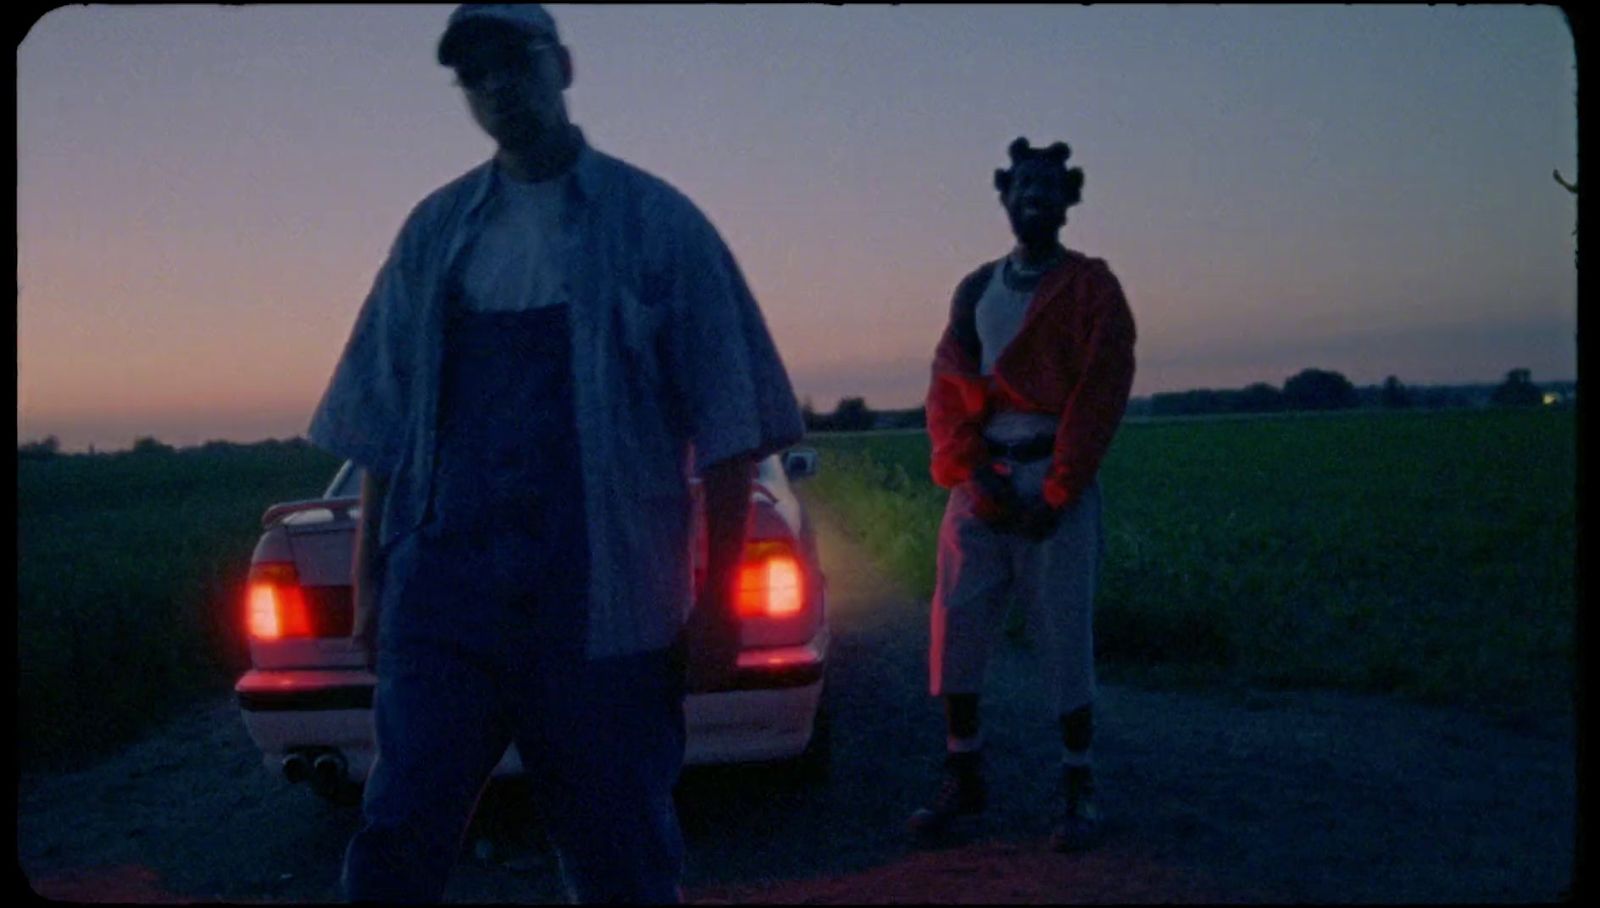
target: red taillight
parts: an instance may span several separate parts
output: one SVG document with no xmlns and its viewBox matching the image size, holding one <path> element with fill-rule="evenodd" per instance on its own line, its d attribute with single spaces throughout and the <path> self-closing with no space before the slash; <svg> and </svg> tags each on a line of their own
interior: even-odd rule
<svg viewBox="0 0 1600 908">
<path fill-rule="evenodd" d="M 275 640 L 287 637 L 309 637 L 315 635 L 312 618 L 305 594 L 298 582 L 298 575 L 292 562 L 253 564 L 249 575 L 247 597 L 247 628 L 252 637 L 263 640 Z"/>
<path fill-rule="evenodd" d="M 736 589 L 736 612 L 743 617 L 788 617 L 800 613 L 804 604 L 804 585 L 802 568 L 792 544 L 785 540 L 764 540 L 746 542 Z"/>
</svg>

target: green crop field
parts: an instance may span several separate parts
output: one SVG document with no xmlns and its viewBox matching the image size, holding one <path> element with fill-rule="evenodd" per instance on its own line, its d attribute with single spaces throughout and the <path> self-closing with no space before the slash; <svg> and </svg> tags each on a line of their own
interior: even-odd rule
<svg viewBox="0 0 1600 908">
<path fill-rule="evenodd" d="M 1498 709 L 1561 706 L 1568 700 L 1574 668 L 1575 418 L 1571 411 L 1374 412 L 1124 424 L 1101 472 L 1109 552 L 1095 619 L 1101 664 L 1154 679 L 1346 688 Z M 815 436 L 823 471 L 807 486 L 913 594 L 925 597 L 933 590 L 936 533 L 947 495 L 928 481 L 928 440 L 917 433 Z"/>
<path fill-rule="evenodd" d="M 1129 423 L 1103 466 L 1109 562 L 1097 614 L 1098 647 L 1107 669 L 1136 668 L 1173 681 L 1228 676 L 1251 683 L 1327 685 L 1489 705 L 1549 704 L 1564 700 L 1573 671 L 1574 419 L 1570 412 L 1485 411 Z M 304 444 L 263 445 L 18 460 L 18 757 L 24 767 L 72 765 L 125 741 L 175 707 L 203 693 L 225 690 L 246 663 L 241 624 L 244 576 L 266 504 L 319 494 L 338 464 Z M 801 488 L 838 517 L 915 594 L 932 591 L 935 535 L 945 496 L 927 481 L 927 437 L 915 434 L 817 436 L 824 469 Z"/>
<path fill-rule="evenodd" d="M 117 745 L 200 692 L 224 689 L 246 662 L 242 628 L 243 584 L 263 511 L 269 503 L 319 495 L 338 465 L 330 456 L 299 444 L 266 444 L 27 460 L 18 462 L 18 757 L 24 767 L 71 765 Z"/>
</svg>

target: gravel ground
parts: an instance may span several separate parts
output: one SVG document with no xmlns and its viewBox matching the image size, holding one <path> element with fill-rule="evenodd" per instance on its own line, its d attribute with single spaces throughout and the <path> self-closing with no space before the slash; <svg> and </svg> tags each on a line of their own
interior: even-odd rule
<svg viewBox="0 0 1600 908">
<path fill-rule="evenodd" d="M 1562 899 L 1573 874 L 1576 774 L 1571 713 L 1536 717 L 1511 726 L 1474 713 L 1330 692 L 1160 691 L 1108 684 L 1102 688 L 1095 746 L 1109 835 L 1100 849 L 1074 857 L 1052 854 L 1045 846 L 1056 741 L 1052 722 L 1032 682 L 1035 660 L 1025 644 L 1008 644 L 993 661 L 985 708 L 992 807 L 961 836 L 934 850 L 910 849 L 902 836 L 904 818 L 936 785 L 942 736 L 937 709 L 925 693 L 926 604 L 909 600 L 870 567 L 837 528 L 822 524 L 835 641 L 829 699 L 834 716 L 834 759 L 828 780 L 806 782 L 768 766 L 689 771 L 679 792 L 689 855 L 684 894 L 692 902 L 869 903 L 904 902 L 1536 902 Z M 303 788 L 288 786 L 263 767 L 230 700 L 204 704 L 90 770 L 19 778 L 18 865 L 36 893 L 70 901 L 332 901 L 344 845 L 357 824 L 355 809 L 326 806 Z M 553 859 L 507 785 L 488 795 L 446 896 L 458 902 L 541 902 L 561 899 Z"/>
</svg>

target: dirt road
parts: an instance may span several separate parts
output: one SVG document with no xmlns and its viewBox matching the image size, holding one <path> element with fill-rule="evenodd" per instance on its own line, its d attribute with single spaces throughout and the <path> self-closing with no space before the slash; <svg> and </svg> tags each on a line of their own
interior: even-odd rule
<svg viewBox="0 0 1600 908">
<path fill-rule="evenodd" d="M 1108 684 L 1102 691 L 1096 746 L 1109 834 L 1102 848 L 1082 856 L 1058 856 L 1045 849 L 1051 769 L 1057 753 L 1051 721 L 1031 681 L 1034 658 L 1025 646 L 1009 645 L 994 662 L 986 701 L 992 807 L 965 838 L 935 851 L 908 849 L 901 834 L 904 817 L 935 784 L 943 731 L 925 689 L 926 605 L 907 599 L 872 570 L 837 529 L 823 528 L 835 640 L 832 691 L 835 757 L 830 780 L 801 786 L 762 768 L 690 772 L 682 788 L 683 822 L 690 849 L 685 894 L 696 902 L 880 903 L 889 902 L 1526 902 L 1559 899 L 1572 878 L 1575 772 L 1570 718 L 1554 716 L 1510 728 L 1473 714 L 1350 695 L 1237 691 L 1171 693 Z M 353 809 L 330 808 L 265 771 L 230 701 L 204 705 L 91 770 L 19 779 L 18 854 L 20 869 L 40 895 L 76 901 L 335 901 L 340 857 L 357 819 Z M 561 899 L 552 857 L 500 791 L 490 798 L 447 892 L 453 902 L 535 902 Z"/>
</svg>

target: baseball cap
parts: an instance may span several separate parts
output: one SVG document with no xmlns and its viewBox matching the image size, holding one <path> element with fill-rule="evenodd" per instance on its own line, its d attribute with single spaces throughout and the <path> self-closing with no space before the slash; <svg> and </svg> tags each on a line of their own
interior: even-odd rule
<svg viewBox="0 0 1600 908">
<path fill-rule="evenodd" d="M 473 36 L 495 31 L 510 31 L 522 34 L 529 38 L 546 38 L 552 41 L 559 41 L 554 20 L 541 4 L 501 4 L 469 3 L 458 6 L 450 15 L 445 32 L 438 45 L 437 56 L 439 64 L 453 67 L 459 59 L 462 51 Z"/>
</svg>

